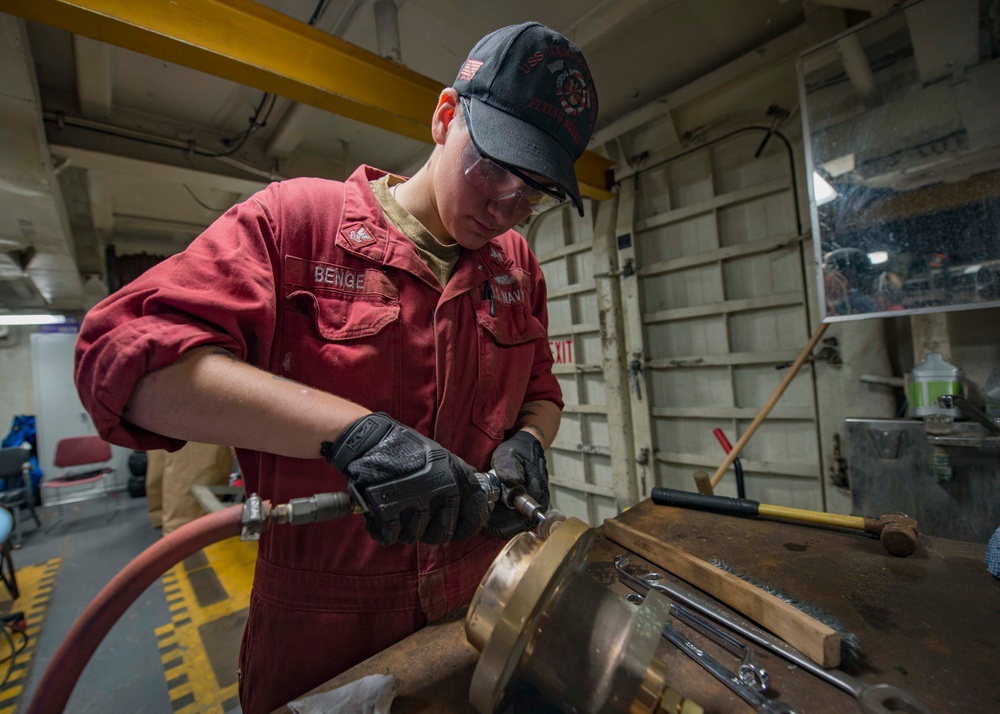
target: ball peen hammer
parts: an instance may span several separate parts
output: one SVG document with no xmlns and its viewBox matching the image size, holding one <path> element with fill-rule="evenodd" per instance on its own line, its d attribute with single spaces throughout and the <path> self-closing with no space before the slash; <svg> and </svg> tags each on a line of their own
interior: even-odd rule
<svg viewBox="0 0 1000 714">
<path fill-rule="evenodd" d="M 760 503 L 750 499 L 701 494 L 666 488 L 656 487 L 651 490 L 651 499 L 655 504 L 696 509 L 738 516 L 754 518 L 760 516 L 856 530 L 878 537 L 886 551 L 895 556 L 906 557 L 915 552 L 918 540 L 916 520 L 902 513 L 888 513 L 875 518 L 842 515 Z"/>
</svg>

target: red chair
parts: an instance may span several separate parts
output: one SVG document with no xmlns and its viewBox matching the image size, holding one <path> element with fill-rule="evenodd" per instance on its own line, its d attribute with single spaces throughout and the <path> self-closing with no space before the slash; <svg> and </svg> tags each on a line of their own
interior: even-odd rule
<svg viewBox="0 0 1000 714">
<path fill-rule="evenodd" d="M 61 517 L 61 506 L 114 494 L 116 468 L 111 466 L 112 453 L 111 446 L 98 436 L 81 436 L 62 439 L 57 443 L 53 464 L 63 470 L 58 476 L 41 481 L 41 486 L 45 495 L 44 501 L 45 505 L 56 504 Z"/>
</svg>

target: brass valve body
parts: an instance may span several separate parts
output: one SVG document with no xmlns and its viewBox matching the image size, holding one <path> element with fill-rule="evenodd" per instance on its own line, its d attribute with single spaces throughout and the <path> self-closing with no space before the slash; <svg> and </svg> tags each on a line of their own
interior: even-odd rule
<svg viewBox="0 0 1000 714">
<path fill-rule="evenodd" d="M 470 686 L 470 703 L 482 714 L 490 714 L 524 696 L 536 696 L 567 711 L 648 714 L 667 711 L 694 714 L 701 709 L 666 687 L 664 665 L 656 656 L 664 623 L 669 618 L 669 600 L 652 592 L 638 608 L 582 572 L 582 566 L 593 543 L 594 531 L 579 519 L 569 518 L 544 539 L 534 533 L 521 533 L 507 544 L 485 575 L 471 603 L 465 625 L 468 641 L 481 653 Z"/>
</svg>

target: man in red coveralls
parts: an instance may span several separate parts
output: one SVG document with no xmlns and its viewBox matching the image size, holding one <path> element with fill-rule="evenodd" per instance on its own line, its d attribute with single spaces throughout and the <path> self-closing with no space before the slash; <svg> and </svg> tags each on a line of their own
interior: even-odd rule
<svg viewBox="0 0 1000 714">
<path fill-rule="evenodd" d="M 83 323 L 75 357 L 78 389 L 103 438 L 134 449 L 179 448 L 187 439 L 236 446 L 247 489 L 275 503 L 346 488 L 366 510 L 364 517 L 270 529 L 262 535 L 239 667 L 241 700 L 245 714 L 270 711 L 468 602 L 503 542 L 528 524 L 502 505 L 492 509 L 473 474 L 493 466 L 504 483 L 522 488 L 547 507 L 548 491 L 544 455 L 558 428 L 562 403 L 547 342 L 546 290 L 539 263 L 513 227 L 533 213 L 569 198 L 584 213 L 573 165 L 588 143 L 599 107 L 590 72 L 580 51 L 564 37 L 535 22 L 492 32 L 475 46 L 452 87 L 442 90 L 430 124 L 436 146 L 426 164 L 409 181 L 363 165 L 344 183 L 304 178 L 275 183 L 227 212 L 188 247 L 95 307 Z M 428 459 L 429 448 L 438 448 L 442 458 Z"/>
</svg>

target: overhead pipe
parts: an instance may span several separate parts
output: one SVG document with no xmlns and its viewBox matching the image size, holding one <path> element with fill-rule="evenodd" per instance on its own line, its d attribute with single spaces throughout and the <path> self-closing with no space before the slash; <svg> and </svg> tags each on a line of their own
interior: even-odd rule
<svg viewBox="0 0 1000 714">
<path fill-rule="evenodd" d="M 866 104 L 871 104 L 877 99 L 877 90 L 873 72 L 858 35 L 854 33 L 846 36 L 837 41 L 837 47 L 846 73 L 851 83 Z"/>
<path fill-rule="evenodd" d="M 42 115 L 43 120 L 55 124 L 59 127 L 71 126 L 142 142 L 180 150 L 204 156 L 230 165 L 250 174 L 272 181 L 284 180 L 282 176 L 274 172 L 257 167 L 229 156 L 223 156 L 204 152 L 196 143 L 154 134 L 140 130 L 132 129 L 86 118 L 69 116 L 62 112 L 44 111 Z"/>
<path fill-rule="evenodd" d="M 278 123 L 266 145 L 267 155 L 281 160 L 291 155 L 305 136 L 309 119 L 309 112 L 306 105 L 294 102 Z M 377 0 L 374 5 L 378 54 L 383 58 L 401 64 L 401 45 L 398 20 L 398 8 L 402 3 L 397 3 L 390 0 Z M 331 34 L 335 37 L 342 38 L 364 0 L 354 0 L 351 5 L 343 14 L 336 27 Z M 348 155 L 345 149 L 343 156 Z"/>
<path fill-rule="evenodd" d="M 293 102 L 274 127 L 266 144 L 267 155 L 272 158 L 283 159 L 291 155 L 305 137 L 307 127 L 310 123 L 308 105 L 297 102 Z M 336 26 L 330 33 L 334 37 L 342 39 L 353 21 L 364 0 L 352 0 L 351 5 L 342 12 Z M 321 10 L 310 19 L 309 24 L 320 29 L 324 13 L 329 5 L 323 5 Z"/>
<path fill-rule="evenodd" d="M 378 54 L 384 58 L 402 64 L 401 55 L 401 47 L 398 17 L 398 6 L 394 0 L 375 0 L 374 9 Z"/>
</svg>

